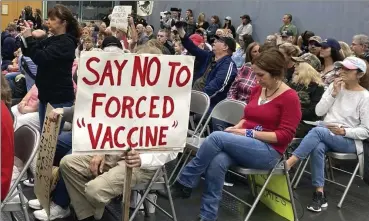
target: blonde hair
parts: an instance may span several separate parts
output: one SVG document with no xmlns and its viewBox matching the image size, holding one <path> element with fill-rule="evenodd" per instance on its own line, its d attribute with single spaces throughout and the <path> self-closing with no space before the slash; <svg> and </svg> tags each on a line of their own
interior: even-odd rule
<svg viewBox="0 0 369 221">
<path fill-rule="evenodd" d="M 319 73 L 309 64 L 305 62 L 300 62 L 302 63 L 297 63 L 297 65 L 295 67 L 295 73 L 293 77 L 292 82 L 296 84 L 301 84 L 305 86 L 307 88 L 311 82 L 313 82 L 323 86 L 324 84 Z"/>
<path fill-rule="evenodd" d="M 137 52 L 135 53 L 140 54 L 163 54 L 161 50 L 159 48 L 147 45 L 142 45 L 137 48 Z"/>
<path fill-rule="evenodd" d="M 207 21 L 205 19 L 205 14 L 206 13 L 202 12 L 200 14 L 199 12 L 198 20 L 197 18 L 198 23 Z M 199 19 L 202 17 L 203 17 L 203 20 Z"/>
<path fill-rule="evenodd" d="M 354 55 L 354 54 L 351 50 L 350 46 L 346 43 L 342 41 L 339 41 L 339 43 L 341 47 L 340 54 L 341 52 L 341 54 L 344 58 L 349 57 Z"/>
<path fill-rule="evenodd" d="M 291 57 L 297 57 L 301 54 L 301 50 L 297 47 L 299 46 L 294 45 L 291 43 L 286 42 L 279 45 L 279 49 L 284 51 L 283 52 L 288 56 Z"/>
</svg>

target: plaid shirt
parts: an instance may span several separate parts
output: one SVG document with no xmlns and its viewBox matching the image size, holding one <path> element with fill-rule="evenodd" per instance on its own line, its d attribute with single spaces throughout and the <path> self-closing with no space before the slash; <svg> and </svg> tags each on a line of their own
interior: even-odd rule
<svg viewBox="0 0 369 221">
<path fill-rule="evenodd" d="M 255 74 L 250 67 L 249 67 L 245 65 L 238 71 L 238 74 L 229 91 L 227 97 L 227 99 L 232 99 L 237 100 L 248 103 L 251 91 L 251 90 L 256 84 L 256 76 Z"/>
</svg>

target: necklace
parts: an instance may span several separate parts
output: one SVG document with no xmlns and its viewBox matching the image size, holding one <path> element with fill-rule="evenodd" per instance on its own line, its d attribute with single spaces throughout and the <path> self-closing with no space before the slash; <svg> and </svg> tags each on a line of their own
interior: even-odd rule
<svg viewBox="0 0 369 221">
<path fill-rule="evenodd" d="M 272 94 L 268 96 L 267 93 L 267 88 L 265 88 L 264 97 L 266 97 L 259 102 L 262 104 L 264 104 L 268 102 L 268 98 L 272 97 L 279 89 L 282 83 L 281 81 L 277 88 Z"/>
</svg>

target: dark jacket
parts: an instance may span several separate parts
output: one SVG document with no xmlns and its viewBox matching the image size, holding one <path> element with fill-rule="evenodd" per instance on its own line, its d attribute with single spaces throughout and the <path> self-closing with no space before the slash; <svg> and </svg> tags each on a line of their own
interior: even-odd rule
<svg viewBox="0 0 369 221">
<path fill-rule="evenodd" d="M 301 106 L 302 116 L 302 120 L 299 125 L 296 132 L 296 137 L 301 138 L 305 136 L 309 131 L 312 127 L 311 125 L 308 125 L 303 122 L 303 120 L 312 121 L 316 121 L 321 119 L 316 115 L 315 110 L 315 108 L 317 104 L 320 100 L 324 92 L 324 86 L 319 85 L 315 83 L 314 82 L 310 83 L 308 87 L 304 87 L 306 86 L 300 84 L 296 84 L 291 82 L 289 86 L 296 91 L 299 97 Z"/>
<path fill-rule="evenodd" d="M 229 90 L 237 74 L 237 68 L 230 55 L 217 60 L 215 65 L 208 74 L 205 82 L 205 86 L 203 90 L 211 99 L 211 107 L 213 107 L 218 103 L 226 98 Z M 211 62 L 213 57 L 215 56 L 213 52 L 206 51 L 199 48 L 190 40 L 187 34 L 182 40 L 183 45 L 188 51 L 192 55 L 196 57 L 197 62 L 204 67 L 197 69 L 200 71 L 194 74 L 194 79 L 201 77 L 204 73 Z"/>
<path fill-rule="evenodd" d="M 74 37 L 68 34 L 62 34 L 64 35 L 52 36 L 43 40 L 37 40 L 32 37 L 26 38 L 27 48 L 22 44 L 23 55 L 31 58 L 34 63 L 38 66 L 36 78 L 35 82 L 38 89 L 38 94 L 39 100 L 43 103 L 48 103 L 55 104 L 74 101 L 75 97 L 72 76 L 72 67 L 75 57 L 75 51 L 78 40 Z"/>
<path fill-rule="evenodd" d="M 167 41 L 167 42 L 164 43 L 164 47 L 166 47 L 169 51 L 171 55 L 174 55 L 175 53 L 175 51 L 172 43 Z"/>
<path fill-rule="evenodd" d="M 16 40 L 13 36 L 11 36 L 9 32 L 5 31 L 6 32 L 2 32 L 1 37 L 1 52 L 2 60 L 12 60 L 15 58 L 14 53 L 17 49 Z"/>
</svg>

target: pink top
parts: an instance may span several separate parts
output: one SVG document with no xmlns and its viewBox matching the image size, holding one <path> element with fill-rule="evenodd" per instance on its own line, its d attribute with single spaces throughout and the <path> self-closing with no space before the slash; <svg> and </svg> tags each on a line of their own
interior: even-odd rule
<svg viewBox="0 0 369 221">
<path fill-rule="evenodd" d="M 32 107 L 34 108 L 38 107 L 39 102 L 38 95 L 38 90 L 35 84 L 34 84 L 31 89 L 30 89 L 28 93 L 30 93 L 30 96 L 27 102 L 26 106 Z"/>
</svg>

